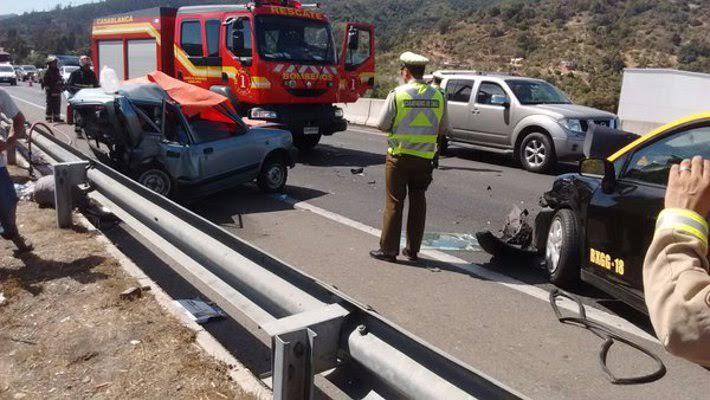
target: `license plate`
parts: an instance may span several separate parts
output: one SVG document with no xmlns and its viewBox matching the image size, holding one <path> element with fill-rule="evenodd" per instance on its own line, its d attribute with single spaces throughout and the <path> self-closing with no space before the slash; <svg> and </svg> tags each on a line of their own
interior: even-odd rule
<svg viewBox="0 0 710 400">
<path fill-rule="evenodd" d="M 304 135 L 315 135 L 319 134 L 319 127 L 304 127 Z"/>
</svg>

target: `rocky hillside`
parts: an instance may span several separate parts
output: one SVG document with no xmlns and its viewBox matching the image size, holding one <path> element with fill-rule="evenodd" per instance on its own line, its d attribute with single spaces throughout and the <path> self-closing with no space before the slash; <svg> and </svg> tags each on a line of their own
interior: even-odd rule
<svg viewBox="0 0 710 400">
<path fill-rule="evenodd" d="M 557 84 L 579 102 L 614 111 L 617 103 L 622 70 L 626 67 L 647 67 L 676 68 L 710 73 L 710 0 L 444 0 L 425 2 L 418 0 L 324 0 L 323 7 L 335 23 L 351 20 L 374 23 L 377 28 L 378 68 L 376 97 L 384 95 L 396 84 L 398 54 L 405 50 L 418 51 L 430 57 L 437 68 L 458 68 L 510 72 L 547 79 Z M 9 49 L 20 61 L 40 64 L 47 53 L 88 52 L 90 20 L 98 16 L 161 5 L 235 3 L 231 0 L 107 0 L 102 2 L 38 13 L 31 13 L 4 20 L 0 27 L 0 46 Z"/>
</svg>

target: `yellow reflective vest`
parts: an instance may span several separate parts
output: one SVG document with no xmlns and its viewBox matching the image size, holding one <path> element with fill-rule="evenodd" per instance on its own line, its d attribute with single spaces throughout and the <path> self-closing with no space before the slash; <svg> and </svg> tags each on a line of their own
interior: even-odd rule
<svg viewBox="0 0 710 400">
<path fill-rule="evenodd" d="M 391 132 L 388 136 L 388 153 L 392 155 L 406 154 L 432 160 L 435 157 L 439 127 L 445 111 L 445 100 L 442 92 L 424 83 L 415 82 L 395 88 L 396 114 Z"/>
</svg>

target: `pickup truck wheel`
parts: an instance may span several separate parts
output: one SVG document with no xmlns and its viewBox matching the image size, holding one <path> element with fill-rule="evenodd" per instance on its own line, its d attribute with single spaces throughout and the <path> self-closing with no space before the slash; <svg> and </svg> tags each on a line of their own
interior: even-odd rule
<svg viewBox="0 0 710 400">
<path fill-rule="evenodd" d="M 302 151 L 310 150 L 316 146 L 319 142 L 321 138 L 321 134 L 313 135 L 308 135 L 303 134 L 299 135 L 294 135 L 294 144 L 296 148 Z"/>
<path fill-rule="evenodd" d="M 174 192 L 175 186 L 172 179 L 166 171 L 162 167 L 153 165 L 151 166 L 147 166 L 141 169 L 136 175 L 136 179 L 140 184 L 157 193 L 166 197 L 171 197 Z"/>
<path fill-rule="evenodd" d="M 545 247 L 545 259 L 551 282 L 562 288 L 574 287 L 579 282 L 580 276 L 579 239 L 577 221 L 573 212 L 568 209 L 560 209 L 552 219 L 548 233 L 547 240 Z"/>
<path fill-rule="evenodd" d="M 519 159 L 525 169 L 532 172 L 544 172 L 550 169 L 556 162 L 556 158 L 553 145 L 551 139 L 544 133 L 534 132 L 527 135 L 522 141 L 519 148 Z"/>
<path fill-rule="evenodd" d="M 280 157 L 270 157 L 265 161 L 260 174 L 257 179 L 257 183 L 261 190 L 267 193 L 277 193 L 282 192 L 286 184 L 288 173 L 288 168 L 284 160 Z"/>
</svg>

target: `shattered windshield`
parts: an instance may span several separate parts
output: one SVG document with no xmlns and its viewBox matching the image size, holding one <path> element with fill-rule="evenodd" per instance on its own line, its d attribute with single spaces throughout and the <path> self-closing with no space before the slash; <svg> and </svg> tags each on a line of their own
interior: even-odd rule
<svg viewBox="0 0 710 400">
<path fill-rule="evenodd" d="M 544 81 L 538 81 L 517 79 L 505 80 L 521 104 L 527 105 L 542 104 L 570 104 L 571 102 L 563 92 L 554 86 Z"/>
<path fill-rule="evenodd" d="M 256 27 L 257 45 L 260 56 L 265 60 L 284 61 L 289 61 L 301 63 L 328 64 L 335 64 L 335 53 L 330 25 L 326 22 L 297 18 L 286 18 L 279 16 L 262 15 L 256 18 Z"/>
</svg>

